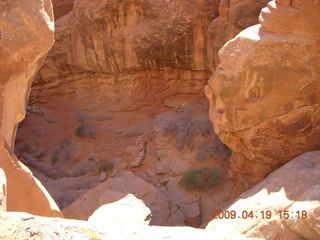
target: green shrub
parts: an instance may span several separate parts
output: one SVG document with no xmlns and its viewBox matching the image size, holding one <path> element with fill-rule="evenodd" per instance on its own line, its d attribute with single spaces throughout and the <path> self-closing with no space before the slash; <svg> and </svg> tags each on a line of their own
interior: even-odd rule
<svg viewBox="0 0 320 240">
<path fill-rule="evenodd" d="M 60 153 L 56 150 L 53 155 L 52 155 L 50 160 L 51 160 L 52 165 L 53 165 L 59 162 L 59 159 L 58 154 Z"/>
<path fill-rule="evenodd" d="M 184 187 L 185 190 L 204 190 L 206 191 L 213 188 L 217 187 L 220 183 L 220 177 L 216 169 L 205 167 L 200 167 L 202 168 L 193 169 L 189 170 L 184 173 L 182 177 L 179 181 L 179 185 L 183 187 Z"/>
<path fill-rule="evenodd" d="M 97 170 L 96 170 L 99 175 L 100 173 L 108 171 L 113 170 L 114 166 L 114 165 L 111 161 L 103 159 L 99 160 L 97 168 Z"/>
<path fill-rule="evenodd" d="M 85 138 L 88 137 L 93 138 L 95 137 L 95 133 L 93 127 L 89 124 L 85 124 L 83 123 L 81 124 L 77 127 L 75 131 L 75 135 L 81 138 Z"/>
<path fill-rule="evenodd" d="M 85 128 L 85 124 L 80 124 L 82 125 L 79 125 L 75 131 L 76 136 L 81 137 L 79 138 L 83 138 L 86 137 Z"/>
</svg>

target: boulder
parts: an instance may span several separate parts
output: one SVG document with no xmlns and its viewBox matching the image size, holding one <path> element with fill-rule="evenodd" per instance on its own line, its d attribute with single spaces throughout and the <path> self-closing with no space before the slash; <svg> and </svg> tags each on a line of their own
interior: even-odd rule
<svg viewBox="0 0 320 240">
<path fill-rule="evenodd" d="M 13 153 L 16 130 L 20 121 L 22 121 L 25 115 L 25 110 L 31 86 L 32 80 L 42 64 L 47 53 L 52 46 L 54 41 L 53 36 L 54 27 L 52 9 L 52 5 L 50 0 L 31 0 L 21 1 L 5 0 L 0 3 L 0 85 L 0 120 L 1 124 L 0 137 L 0 166 L 5 172 L 7 179 L 7 207 L 8 211 L 22 211 L 45 216 L 62 216 L 60 211 L 48 193 L 37 179 L 35 179 L 29 169 L 20 162 Z"/>
<path fill-rule="evenodd" d="M 0 211 L 6 211 L 7 209 L 7 192 L 6 177 L 4 172 L 0 167 Z"/>
<path fill-rule="evenodd" d="M 236 215 L 234 219 L 216 219 L 210 222 L 206 229 L 217 230 L 222 229 L 227 225 L 229 233 L 241 233 L 247 238 L 253 238 L 269 240 L 284 239 L 284 240 L 303 239 L 320 239 L 320 187 L 319 183 L 320 179 L 320 151 L 309 152 L 295 158 L 277 170 L 271 173 L 268 177 L 251 189 L 244 193 L 232 204 L 225 211 L 233 211 Z M 248 215 L 252 212 L 252 216 Z"/>
<path fill-rule="evenodd" d="M 170 226 L 183 225 L 184 218 L 182 214 L 175 205 L 168 200 L 164 194 L 163 194 L 156 188 L 131 172 L 125 172 L 106 181 L 91 189 L 86 193 L 75 201 L 69 206 L 62 210 L 65 216 L 65 217 L 74 219 L 87 220 L 94 212 L 97 209 L 101 206 L 106 204 L 115 202 L 123 198 L 128 194 L 132 194 L 137 198 L 142 200 L 148 208 L 150 208 L 152 214 L 151 225 L 168 225 Z"/>
<path fill-rule="evenodd" d="M 210 117 L 216 132 L 224 143 L 233 150 L 231 165 L 233 172 L 236 177 L 244 178 L 249 186 L 260 181 L 268 174 L 293 158 L 305 152 L 320 149 L 320 107 L 320 84 L 320 63 L 319 59 L 320 51 L 319 46 L 320 34 L 319 25 L 313 21 L 320 16 L 320 4 L 312 1 L 293 1 L 292 5 L 284 6 L 284 1 L 271 1 L 266 8 L 262 10 L 260 18 L 261 25 L 256 25 L 245 30 L 232 40 L 227 43 L 219 52 L 221 62 L 205 89 L 206 94 L 210 101 Z"/>
<path fill-rule="evenodd" d="M 128 225 L 143 224 L 148 225 L 150 221 L 151 217 L 151 213 L 150 209 L 146 207 L 146 206 L 142 200 L 138 199 L 132 194 L 128 194 L 119 200 L 119 201 L 107 204 L 101 206 L 89 217 L 88 221 L 94 225 L 95 225 L 100 229 L 106 229 L 115 225 Z"/>
<path fill-rule="evenodd" d="M 208 30 L 208 44 L 207 48 L 208 62 L 211 72 L 215 70 L 219 63 L 219 59 L 218 52 L 223 46 L 227 42 L 233 38 L 244 29 L 259 23 L 258 22 L 258 17 L 262 8 L 265 7 L 270 0 L 221 0 L 219 7 L 219 16 L 210 23 Z"/>
</svg>

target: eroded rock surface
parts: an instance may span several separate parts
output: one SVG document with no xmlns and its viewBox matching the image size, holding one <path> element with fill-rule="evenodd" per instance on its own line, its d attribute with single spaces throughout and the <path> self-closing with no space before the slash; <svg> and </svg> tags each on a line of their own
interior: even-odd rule
<svg viewBox="0 0 320 240">
<path fill-rule="evenodd" d="M 69 218 L 87 220 L 93 213 L 96 209 L 105 204 L 115 202 L 123 198 L 129 193 L 133 194 L 137 198 L 142 200 L 150 209 L 152 213 L 152 218 L 150 224 L 155 225 L 172 225 L 174 226 L 183 225 L 184 218 L 182 214 L 174 204 L 173 204 L 156 188 L 131 172 L 126 172 L 107 181 L 99 184 L 98 186 L 90 190 L 69 206 L 63 210 L 65 217 Z"/>
<path fill-rule="evenodd" d="M 50 196 L 40 183 L 39 181 L 35 179 L 29 169 L 20 162 L 13 153 L 15 136 L 18 124 L 24 117 L 26 105 L 32 80 L 39 69 L 48 51 L 52 46 L 54 41 L 53 36 L 54 27 L 51 1 L 47 0 L 35 0 L 19 1 L 5 0 L 0 3 L 0 91 L 0 119 L 1 123 L 0 144 L 0 166 L 5 171 L 7 179 L 7 209 L 10 211 L 23 211 L 35 214 L 47 216 L 62 216 L 58 208 Z"/>
<path fill-rule="evenodd" d="M 314 22 L 320 15 L 320 4 L 316 1 L 294 1 L 290 4 L 283 1 L 271 1 L 266 8 L 262 10 L 260 18 L 261 25 L 251 27 L 242 32 L 235 38 L 226 44 L 220 51 L 221 63 L 206 87 L 206 93 L 211 103 L 210 116 L 217 134 L 233 151 L 231 163 L 233 172 L 245 178 L 249 185 L 259 181 L 272 171 L 299 154 L 313 150 L 320 149 L 320 144 L 318 140 L 320 136 L 320 118 L 319 103 L 320 81 L 319 77 L 320 55 L 319 41 L 320 37 L 319 25 Z"/>
<path fill-rule="evenodd" d="M 232 205 L 225 210 L 230 211 L 234 211 L 237 215 L 235 219 L 221 219 L 213 220 L 206 228 L 213 230 L 218 229 L 222 229 L 227 226 L 229 233 L 241 233 L 248 238 L 267 239 L 265 240 L 288 239 L 292 240 L 299 239 L 313 239 L 315 240 L 320 238 L 320 187 L 319 183 L 320 179 L 320 151 L 316 151 L 306 153 L 294 159 L 269 175 L 269 176 L 260 183 L 240 196 Z M 245 213 L 250 214 L 251 210 L 253 215 L 241 220 Z"/>
<path fill-rule="evenodd" d="M 233 38 L 244 29 L 253 25 L 258 24 L 258 17 L 262 8 L 265 7 L 270 0 L 221 0 L 219 7 L 219 16 L 210 23 L 208 31 L 208 43 L 207 50 L 209 66 L 211 71 L 214 71 L 219 63 L 218 51 L 222 48 L 225 43 Z"/>
</svg>

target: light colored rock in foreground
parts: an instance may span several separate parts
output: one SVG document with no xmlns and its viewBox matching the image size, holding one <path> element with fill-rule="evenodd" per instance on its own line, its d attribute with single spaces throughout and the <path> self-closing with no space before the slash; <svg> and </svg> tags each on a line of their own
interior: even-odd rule
<svg viewBox="0 0 320 240">
<path fill-rule="evenodd" d="M 7 209 L 7 196 L 6 177 L 4 172 L 0 167 L 0 211 L 6 211 Z"/>
<path fill-rule="evenodd" d="M 0 95 L 0 120 L 1 124 L 0 135 L 0 166 L 5 171 L 7 180 L 7 209 L 10 211 L 22 211 L 45 216 L 62 216 L 62 215 L 55 203 L 39 181 L 34 178 L 32 174 L 16 157 L 13 153 L 16 130 L 20 121 L 22 121 L 25 115 L 25 109 L 32 81 L 54 41 L 53 36 L 54 27 L 52 11 L 52 5 L 50 0 L 27 0 L 23 1 L 3 0 L 0 4 Z"/>
<path fill-rule="evenodd" d="M 158 189 L 141 178 L 135 175 L 131 172 L 126 172 L 121 175 L 112 178 L 90 190 L 74 202 L 68 207 L 63 210 L 65 217 L 74 219 L 87 220 L 93 213 L 96 209 L 105 204 L 115 202 L 121 199 L 131 192 L 136 198 L 141 199 L 152 212 L 152 218 L 150 224 L 155 225 L 171 225 L 175 226 L 179 225 L 183 225 L 184 218 L 182 214 L 175 205 L 170 202 Z"/>
<path fill-rule="evenodd" d="M 203 230 L 186 227 L 160 227 L 140 225 L 114 226 L 107 229 L 103 232 L 96 230 L 92 225 L 85 221 L 73 220 L 54 218 L 47 218 L 35 216 L 23 213 L 16 213 L 4 212 L 0 214 L 0 239 L 5 240 L 19 239 L 20 240 L 27 240 L 31 239 L 36 240 L 45 240 L 49 239 L 62 240 L 72 240 L 70 239 L 85 240 L 97 239 L 104 240 L 161 240 L 193 240 L 197 239 L 206 240 L 214 240 L 235 239 L 240 240 L 244 238 L 237 236 L 226 238 L 223 233 L 218 233 L 207 230 Z"/>
<path fill-rule="evenodd" d="M 100 229 L 106 229 L 111 226 L 116 225 L 144 224 L 148 225 L 151 219 L 151 213 L 150 209 L 146 207 L 144 203 L 133 195 L 129 194 L 123 198 L 116 202 L 108 204 L 103 205 L 96 210 L 89 218 L 88 221 L 94 225 L 95 225 Z"/>
<path fill-rule="evenodd" d="M 271 1 L 262 11 L 260 17 L 261 24 L 249 28 L 240 33 L 237 37 L 227 43 L 220 51 L 220 64 L 206 87 L 206 94 L 210 101 L 210 117 L 214 125 L 214 129 L 224 143 L 233 150 L 231 165 L 233 172 L 245 178 L 250 185 L 259 182 L 269 173 L 300 154 L 310 151 L 320 149 L 320 94 L 320 60 L 319 56 L 320 26 L 315 20 L 320 18 L 320 6 L 319 1 L 300 0 L 292 1 Z"/>
<path fill-rule="evenodd" d="M 270 174 L 266 179 L 251 189 L 240 196 L 227 210 L 236 212 L 237 216 L 234 220 L 230 219 L 216 219 L 209 223 L 206 229 L 216 230 L 220 230 L 227 226 L 229 233 L 239 233 L 243 234 L 248 238 L 257 238 L 269 240 L 286 239 L 290 240 L 299 239 L 304 239 L 315 240 L 320 239 L 320 151 L 314 151 L 302 155 L 294 159 L 279 169 Z M 246 219 L 239 219 L 244 211 L 253 212 L 253 218 L 249 217 Z M 271 219 L 266 219 L 269 210 L 271 214 Z M 281 216 L 278 212 L 281 211 Z"/>
</svg>

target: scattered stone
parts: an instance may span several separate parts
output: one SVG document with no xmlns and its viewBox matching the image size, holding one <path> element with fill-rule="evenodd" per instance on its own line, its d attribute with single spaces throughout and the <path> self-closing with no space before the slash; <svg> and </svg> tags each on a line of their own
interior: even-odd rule
<svg viewBox="0 0 320 240">
<path fill-rule="evenodd" d="M 156 164 L 155 166 L 155 170 L 156 174 L 160 175 L 163 174 L 167 174 L 170 170 L 169 168 L 170 166 L 167 160 L 162 160 L 162 161 Z"/>
<path fill-rule="evenodd" d="M 126 169 L 128 166 L 128 164 L 126 163 L 120 163 L 119 165 L 119 169 L 122 170 Z"/>
<path fill-rule="evenodd" d="M 99 176 L 99 181 L 102 182 L 106 181 L 107 179 L 107 173 L 105 172 L 101 172 Z"/>
</svg>

